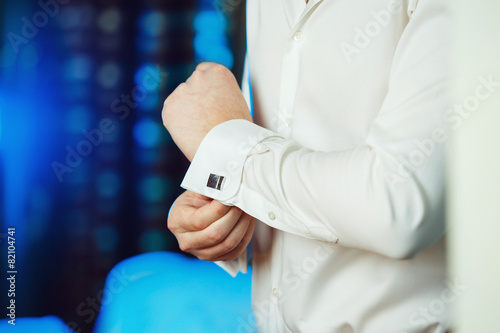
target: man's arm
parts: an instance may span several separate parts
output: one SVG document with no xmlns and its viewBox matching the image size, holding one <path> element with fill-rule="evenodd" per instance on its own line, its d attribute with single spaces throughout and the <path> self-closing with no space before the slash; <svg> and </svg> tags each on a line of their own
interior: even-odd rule
<svg viewBox="0 0 500 333">
<path fill-rule="evenodd" d="M 390 257 L 403 258 L 413 255 L 441 238 L 445 230 L 442 213 L 444 184 L 444 148 L 442 143 L 446 126 L 443 120 L 444 110 L 448 107 L 447 92 L 446 16 L 442 12 L 444 6 L 437 1 L 421 1 L 405 30 L 397 48 L 392 69 L 388 93 L 379 114 L 372 124 L 365 146 L 343 151 L 319 152 L 306 149 L 290 139 L 284 139 L 247 121 L 241 120 L 241 108 L 230 121 L 227 111 L 219 113 L 207 103 L 210 120 L 200 119 L 192 124 L 205 140 L 199 147 L 195 145 L 189 148 L 189 153 L 198 151 L 183 183 L 184 187 L 226 203 L 238 206 L 248 213 L 273 227 L 305 237 L 339 243 L 345 246 L 377 252 Z M 220 175 L 225 173 L 225 185 L 219 190 L 207 187 L 207 180 L 211 174 Z M 407 166 L 400 163 L 403 159 L 411 161 Z M 166 122 L 174 131 L 177 125 Z M 174 107 L 163 112 L 176 112 Z M 190 107 L 189 112 L 202 112 Z M 209 132 L 205 139 L 204 131 Z"/>
</svg>

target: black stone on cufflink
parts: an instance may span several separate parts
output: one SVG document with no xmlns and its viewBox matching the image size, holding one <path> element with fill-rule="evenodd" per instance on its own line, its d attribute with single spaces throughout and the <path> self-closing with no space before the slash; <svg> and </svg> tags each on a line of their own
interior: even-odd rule
<svg viewBox="0 0 500 333">
<path fill-rule="evenodd" d="M 212 188 L 217 190 L 221 190 L 222 184 L 224 180 L 224 176 L 220 176 L 215 174 L 210 174 L 209 178 L 208 179 L 207 187 Z"/>
</svg>

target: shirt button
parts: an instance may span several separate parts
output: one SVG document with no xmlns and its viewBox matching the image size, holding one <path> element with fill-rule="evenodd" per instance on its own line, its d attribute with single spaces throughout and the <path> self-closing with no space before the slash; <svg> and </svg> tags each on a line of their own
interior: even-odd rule
<svg viewBox="0 0 500 333">
<path fill-rule="evenodd" d="M 304 35 L 301 31 L 297 31 L 294 35 L 294 37 L 293 37 L 295 41 L 299 42 L 303 40 L 304 36 Z"/>
<path fill-rule="evenodd" d="M 276 298 L 280 297 L 279 296 L 279 290 L 277 288 L 273 288 L 272 293 L 272 295 Z"/>
<path fill-rule="evenodd" d="M 272 221 L 274 221 L 276 218 L 275 214 L 273 213 L 275 212 L 269 212 L 268 214 L 268 218 Z"/>
</svg>

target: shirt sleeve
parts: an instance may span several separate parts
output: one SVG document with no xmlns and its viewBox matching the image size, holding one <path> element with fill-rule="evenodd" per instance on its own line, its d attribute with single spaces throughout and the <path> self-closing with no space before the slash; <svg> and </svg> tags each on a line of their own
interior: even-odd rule
<svg viewBox="0 0 500 333">
<path fill-rule="evenodd" d="M 377 117 L 373 120 L 365 145 L 348 150 L 324 152 L 307 149 L 292 139 L 286 139 L 275 133 L 244 120 L 232 120 L 216 126 L 207 135 L 201 144 L 182 184 L 184 188 L 213 198 L 229 205 L 235 205 L 256 218 L 274 228 L 304 237 L 335 243 L 339 245 L 370 251 L 394 258 L 408 258 L 436 242 L 444 235 L 444 184 L 446 125 L 443 116 L 447 107 L 448 67 L 445 9 L 428 1 L 420 1 L 398 44 L 393 62 L 387 95 Z"/>
<path fill-rule="evenodd" d="M 237 277 L 236 276 L 239 272 L 246 273 L 248 272 L 247 257 L 247 250 L 245 250 L 239 258 L 233 260 L 227 261 L 216 261 L 215 263 L 222 268 L 233 277 Z"/>
</svg>

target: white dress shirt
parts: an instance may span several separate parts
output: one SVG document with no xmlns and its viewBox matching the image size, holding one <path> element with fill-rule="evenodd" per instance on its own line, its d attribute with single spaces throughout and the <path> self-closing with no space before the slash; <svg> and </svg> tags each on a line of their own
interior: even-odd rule
<svg viewBox="0 0 500 333">
<path fill-rule="evenodd" d="M 446 125 L 448 65 L 447 10 L 445 0 L 312 0 L 306 5 L 304 0 L 251 0 L 247 5 L 248 63 L 252 88 L 255 124 L 242 120 L 232 120 L 215 127 L 202 142 L 182 184 L 184 188 L 239 207 L 258 220 L 253 245 L 253 309 L 259 332 L 399 333 L 422 332 L 442 333 L 449 327 L 447 307 L 461 286 L 445 275 L 444 173 Z M 232 274 L 247 270 L 244 256 L 238 261 L 219 263 Z M 244 92 L 249 96 L 249 88 L 245 81 Z"/>
</svg>

